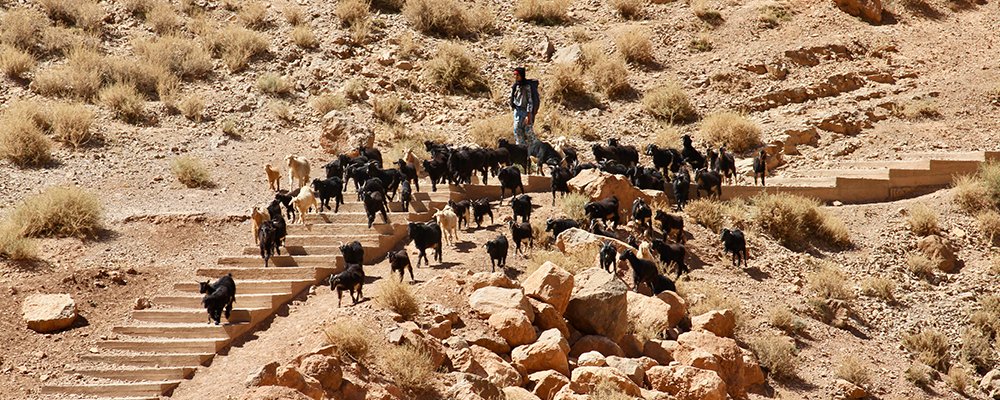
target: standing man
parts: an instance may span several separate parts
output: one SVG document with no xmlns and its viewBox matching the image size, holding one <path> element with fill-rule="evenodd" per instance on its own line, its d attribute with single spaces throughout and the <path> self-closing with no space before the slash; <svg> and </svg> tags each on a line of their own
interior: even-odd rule
<svg viewBox="0 0 1000 400">
<path fill-rule="evenodd" d="M 514 122 L 513 126 L 515 143 L 519 145 L 528 145 L 534 140 L 533 125 L 539 104 L 538 85 L 538 80 L 530 80 L 525 77 L 525 67 L 518 67 L 514 69 L 514 80 L 511 91 L 510 102 L 511 107 L 514 113 Z"/>
</svg>

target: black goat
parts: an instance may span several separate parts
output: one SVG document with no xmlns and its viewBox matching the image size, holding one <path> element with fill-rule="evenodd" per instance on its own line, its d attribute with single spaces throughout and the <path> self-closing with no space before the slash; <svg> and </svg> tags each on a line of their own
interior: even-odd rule
<svg viewBox="0 0 1000 400">
<path fill-rule="evenodd" d="M 374 177 L 365 181 L 361 189 L 358 194 L 359 196 L 359 201 L 363 201 L 363 193 L 377 193 L 381 194 L 385 208 L 388 208 L 387 199 L 387 190 L 383 182 L 380 178 Z"/>
<path fill-rule="evenodd" d="M 734 184 L 738 175 L 737 174 L 735 159 L 733 154 L 727 152 L 724 146 L 719 148 L 719 160 L 717 165 L 717 169 L 727 181 Z"/>
<path fill-rule="evenodd" d="M 530 223 L 516 223 L 513 219 L 507 222 L 512 235 L 512 239 L 515 243 L 515 254 L 519 253 L 523 255 L 524 253 L 521 249 L 521 244 L 523 240 L 528 239 L 529 246 L 533 247 L 533 230 Z"/>
<path fill-rule="evenodd" d="M 626 176 L 628 176 L 632 185 L 640 189 L 644 189 L 664 191 L 666 184 L 663 174 L 655 168 L 648 168 L 640 166 L 636 166 L 626 170 Z"/>
<path fill-rule="evenodd" d="M 719 198 L 722 196 L 722 178 L 719 172 L 702 168 L 695 173 L 696 191 L 700 199 L 702 191 L 706 192 L 708 196 Z"/>
<path fill-rule="evenodd" d="M 359 156 L 365 157 L 369 160 L 377 163 L 377 166 L 380 168 L 384 165 L 382 155 L 378 149 L 374 147 L 366 147 L 362 146 L 358 148 Z"/>
<path fill-rule="evenodd" d="M 559 150 L 563 155 L 561 162 L 562 166 L 570 169 L 574 168 L 579 162 L 578 154 L 577 149 L 569 145 L 563 144 Z"/>
<path fill-rule="evenodd" d="M 682 137 L 683 145 L 681 152 L 684 162 L 688 163 L 694 170 L 696 170 L 707 167 L 705 158 L 698 150 L 694 148 L 692 140 L 689 135 L 685 135 Z"/>
<path fill-rule="evenodd" d="M 296 213 L 291 203 L 292 199 L 297 196 L 300 192 L 301 188 L 297 188 L 291 191 L 283 190 L 278 190 L 275 194 L 275 200 L 279 201 L 286 209 L 286 218 L 294 221 Z M 272 219 L 275 214 L 271 214 Z"/>
<path fill-rule="evenodd" d="M 677 210 L 683 210 L 689 200 L 690 194 L 689 196 L 691 182 L 687 168 L 681 168 L 674 176 L 673 180 L 671 185 Z"/>
<path fill-rule="evenodd" d="M 718 171 L 718 154 L 715 150 L 710 147 L 707 147 L 706 152 L 706 157 L 708 165 L 708 168 L 714 170 Z"/>
<path fill-rule="evenodd" d="M 652 230 L 652 219 L 653 215 L 652 210 L 646 202 L 640 198 L 636 198 L 633 202 L 631 212 L 632 213 L 631 220 L 640 227 L 642 227 L 646 232 Z"/>
<path fill-rule="evenodd" d="M 236 300 L 236 285 L 231 273 L 219 278 L 215 283 L 211 284 L 207 281 L 203 282 L 199 282 L 199 293 L 204 294 L 202 302 L 208 313 L 209 323 L 215 322 L 215 326 L 220 324 L 223 312 L 228 322 L 230 318 L 233 304 Z"/>
<path fill-rule="evenodd" d="M 342 244 L 339 248 L 346 264 L 363 264 L 364 260 L 364 246 L 358 241 L 354 241 L 348 244 Z"/>
<path fill-rule="evenodd" d="M 600 264 L 601 268 L 605 270 L 610 273 L 614 273 L 616 270 L 615 264 L 617 255 L 617 251 L 610 241 L 605 241 L 602 246 L 599 252 Z"/>
<path fill-rule="evenodd" d="M 480 199 L 472 202 L 472 206 L 471 204 L 474 219 L 477 225 L 477 229 L 480 228 L 485 216 L 488 215 L 490 216 L 490 224 L 492 225 L 494 222 L 494 217 L 491 204 L 488 199 Z"/>
<path fill-rule="evenodd" d="M 438 143 L 427 139 L 424 143 L 426 151 L 433 155 L 440 153 L 446 153 L 450 151 L 449 146 L 445 143 Z"/>
<path fill-rule="evenodd" d="M 677 275 L 678 279 L 682 273 L 688 273 L 689 269 L 685 262 L 686 254 L 686 249 L 684 245 L 677 243 L 669 244 L 659 239 L 654 239 L 652 242 L 652 249 L 657 254 L 659 259 L 663 264 L 668 266 L 672 264 L 676 265 Z"/>
<path fill-rule="evenodd" d="M 638 152 L 634 146 L 626 145 L 620 145 L 617 139 L 610 138 L 606 147 L 595 143 L 592 147 L 592 151 L 597 162 L 608 160 L 615 161 L 627 167 L 635 166 L 639 160 Z"/>
<path fill-rule="evenodd" d="M 571 171 L 567 167 L 559 166 L 551 168 L 551 181 L 552 201 L 552 205 L 555 205 L 556 192 L 560 192 L 564 195 L 571 193 L 567 182 L 573 178 Z"/>
<path fill-rule="evenodd" d="M 376 191 L 365 191 L 363 194 L 363 201 L 368 223 L 369 230 L 373 226 L 376 214 L 381 213 L 383 224 L 387 224 L 388 220 L 386 207 L 386 203 L 383 193 Z"/>
<path fill-rule="evenodd" d="M 637 257 L 633 251 L 629 249 L 626 249 L 622 251 L 620 258 L 628 261 L 632 271 L 634 287 L 634 291 L 638 292 L 639 285 L 642 283 L 647 283 L 652 289 L 652 281 L 659 273 L 655 262 L 643 259 Z"/>
<path fill-rule="evenodd" d="M 403 180 L 407 182 L 411 182 L 419 193 L 419 177 L 415 165 L 406 163 L 403 159 L 398 159 L 395 163 L 398 167 L 399 172 L 401 173 L 404 179 Z"/>
<path fill-rule="evenodd" d="M 338 309 L 342 303 L 342 294 L 347 289 L 350 293 L 352 304 L 356 304 L 363 299 L 363 287 L 365 279 L 365 274 L 361 264 L 346 264 L 345 270 L 330 277 L 329 281 L 331 289 L 336 291 L 338 296 Z"/>
<path fill-rule="evenodd" d="M 436 192 L 436 185 L 439 183 L 445 183 L 448 173 L 447 156 L 442 153 L 433 157 L 431 160 L 424 160 L 423 165 L 424 169 L 427 173 L 432 183 L 432 191 Z"/>
<path fill-rule="evenodd" d="M 421 223 L 411 222 L 408 225 L 408 235 L 419 252 L 417 267 L 419 267 L 421 259 L 429 266 L 429 261 L 426 255 L 426 249 L 431 248 L 435 250 L 435 260 L 440 263 L 442 262 L 442 231 L 440 226 L 436 222 Z"/>
<path fill-rule="evenodd" d="M 724 245 L 724 253 L 731 253 L 733 266 L 739 266 L 741 258 L 742 259 L 744 267 L 748 267 L 747 259 L 748 260 L 747 246 L 744 234 L 741 230 L 737 229 L 731 230 L 727 229 L 723 229 L 721 233 L 721 239 Z"/>
<path fill-rule="evenodd" d="M 398 272 L 400 277 L 400 282 L 402 282 L 406 270 L 408 270 L 411 277 L 411 282 L 416 282 L 413 273 L 413 269 L 409 259 L 407 249 L 402 249 L 398 251 L 393 251 L 388 253 L 388 258 L 392 272 Z"/>
<path fill-rule="evenodd" d="M 765 186 L 765 178 L 767 174 L 767 155 L 765 150 L 761 150 L 758 155 L 753 160 L 754 185 L 756 185 L 758 176 L 760 177 L 760 182 L 761 186 Z"/>
<path fill-rule="evenodd" d="M 600 169 L 600 165 L 593 163 L 587 162 L 589 163 L 584 163 L 578 164 L 574 167 L 572 171 L 574 177 L 578 175 L 583 171 L 589 169 Z"/>
<path fill-rule="evenodd" d="M 268 266 L 269 260 L 275 252 L 280 256 L 280 243 L 277 230 L 273 220 L 267 220 L 261 224 L 257 233 L 261 257 L 264 261 L 266 269 Z"/>
<path fill-rule="evenodd" d="M 501 184 L 501 194 L 500 198 L 503 199 L 504 195 L 506 189 L 510 189 L 512 196 L 516 194 L 516 189 L 520 188 L 522 195 L 524 192 L 524 188 L 521 177 L 520 171 L 514 166 L 500 168 L 497 177 Z"/>
<path fill-rule="evenodd" d="M 512 143 L 502 138 L 498 139 L 498 143 L 497 147 L 506 149 L 509 153 L 509 160 L 510 164 L 522 165 L 524 171 L 530 171 L 529 158 L 528 149 L 526 145 L 520 145 Z"/>
<path fill-rule="evenodd" d="M 600 219 L 606 222 L 610 220 L 616 229 L 620 221 L 619 204 L 618 198 L 615 196 L 611 196 L 598 201 L 587 202 L 584 207 L 585 212 L 590 220 Z"/>
<path fill-rule="evenodd" d="M 667 291 L 671 291 L 675 292 L 677 291 L 675 283 L 667 277 L 661 274 L 657 274 L 650 283 L 653 295 L 656 295 L 662 292 Z"/>
<path fill-rule="evenodd" d="M 507 166 L 511 165 L 510 156 L 510 152 L 505 148 L 499 148 L 495 149 L 486 149 L 486 166 L 494 177 L 496 176 L 502 166 Z M 488 181 L 484 178 L 483 184 L 488 184 Z"/>
<path fill-rule="evenodd" d="M 323 167 L 326 172 L 326 178 L 338 177 L 343 179 L 344 175 L 344 167 L 341 163 L 340 159 L 338 158 L 324 165 Z"/>
<path fill-rule="evenodd" d="M 512 209 L 514 219 L 520 216 L 523 223 L 527 223 L 529 221 L 532 211 L 532 204 L 530 195 L 521 194 L 511 198 L 510 205 Z"/>
<path fill-rule="evenodd" d="M 607 230 L 603 223 L 599 220 L 591 220 L 590 230 L 593 234 L 606 237 L 615 239 L 617 240 L 618 238 L 615 232 Z"/>
<path fill-rule="evenodd" d="M 655 214 L 654 219 L 659 223 L 662 234 L 665 240 L 675 229 L 677 231 L 676 242 L 681 243 L 686 242 L 683 234 L 684 224 L 683 217 L 680 215 L 674 215 L 666 213 L 658 209 Z"/>
<path fill-rule="evenodd" d="M 528 151 L 529 155 L 534 161 L 539 174 L 544 176 L 544 165 L 557 166 L 560 164 L 561 158 L 559 154 L 552 145 L 537 139 L 535 139 L 528 145 Z M 529 175 L 531 170 L 529 169 Z"/>
<path fill-rule="evenodd" d="M 344 188 L 343 181 L 340 177 L 333 176 L 324 180 L 314 179 L 312 183 L 313 188 L 317 195 L 320 201 L 320 213 L 325 209 L 333 209 L 335 213 L 339 211 L 339 205 L 344 204 L 343 195 Z M 328 205 L 332 197 L 335 201 L 335 206 L 332 208 Z"/>
<path fill-rule="evenodd" d="M 447 204 L 452 207 L 454 212 L 458 218 L 458 224 L 457 229 L 461 229 L 463 221 L 465 223 L 465 227 L 468 228 L 469 222 L 469 218 L 471 203 L 469 200 L 464 200 L 456 202 L 453 200 L 449 200 Z"/>
<path fill-rule="evenodd" d="M 394 168 L 388 169 L 381 169 L 374 162 L 368 163 L 368 176 L 373 179 L 376 178 L 380 180 L 385 187 L 385 194 L 388 196 L 387 199 L 392 200 L 395 198 L 400 182 L 406 179 L 400 171 Z"/>
<path fill-rule="evenodd" d="M 603 160 L 598 162 L 599 167 L 603 171 L 611 174 L 622 175 L 628 175 L 629 167 L 614 160 Z"/>
<path fill-rule="evenodd" d="M 676 173 L 680 167 L 682 156 L 678 150 L 671 148 L 660 148 L 654 144 L 650 144 L 646 146 L 645 154 L 651 157 L 655 168 L 660 170 L 663 176 L 668 176 L 670 172 Z"/>
<path fill-rule="evenodd" d="M 361 195 L 363 185 L 370 177 L 368 173 L 369 170 L 367 162 L 362 164 L 355 164 L 350 166 L 345 169 L 345 180 L 344 182 L 345 186 L 353 179 L 355 183 L 354 184 L 355 191 L 357 192 L 359 202 L 361 199 Z"/>
<path fill-rule="evenodd" d="M 448 159 L 447 164 L 450 173 L 456 183 L 461 184 L 465 183 L 467 184 L 471 183 L 471 177 L 475 171 L 483 171 L 486 165 L 485 152 L 481 149 L 461 148 L 451 153 Z"/>
<path fill-rule="evenodd" d="M 503 269 L 506 265 L 506 260 L 509 249 L 509 244 L 505 235 L 501 234 L 495 239 L 487 242 L 484 246 L 491 259 L 491 272 L 495 272 L 495 268 L 498 266 Z"/>
<path fill-rule="evenodd" d="M 579 223 L 575 220 L 567 218 L 555 219 L 555 220 L 550 218 L 546 222 L 546 232 L 552 232 L 553 238 L 557 238 L 561 233 L 569 229 L 574 228 L 579 228 Z"/>
<path fill-rule="evenodd" d="M 412 200 L 412 193 L 409 181 L 405 180 L 401 182 L 400 193 L 400 201 L 403 208 L 404 212 L 409 212 L 409 207 Z"/>
</svg>

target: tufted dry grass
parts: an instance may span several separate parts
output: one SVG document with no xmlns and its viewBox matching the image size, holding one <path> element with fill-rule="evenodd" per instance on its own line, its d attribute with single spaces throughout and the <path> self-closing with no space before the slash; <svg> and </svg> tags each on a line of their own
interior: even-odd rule
<svg viewBox="0 0 1000 400">
<path fill-rule="evenodd" d="M 100 202 L 96 196 L 80 188 L 67 186 L 68 187 L 50 187 L 37 194 L 27 197 L 10 214 L 9 223 L 16 226 L 20 235 L 26 237 L 64 237 L 91 238 L 96 237 L 102 226 L 103 210 Z"/>
<path fill-rule="evenodd" d="M 443 43 L 438 46 L 436 53 L 433 58 L 425 63 L 423 76 L 434 87 L 447 93 L 463 93 L 480 92 L 486 88 L 485 81 L 481 74 L 481 63 L 471 56 L 466 48 L 460 45 L 449 43 Z"/>
<path fill-rule="evenodd" d="M 950 365 L 950 344 L 948 338 L 944 333 L 932 328 L 928 328 L 921 331 L 910 334 L 904 334 L 902 337 L 902 343 L 904 348 L 909 351 L 915 360 L 942 372 L 946 371 Z"/>
<path fill-rule="evenodd" d="M 182 156 L 175 159 L 171 162 L 171 170 L 180 183 L 190 188 L 208 188 L 213 186 L 213 184 L 210 173 L 208 169 L 201 160 L 191 156 Z"/>
<path fill-rule="evenodd" d="M 907 224 L 912 232 L 919 237 L 935 234 L 939 231 L 938 218 L 936 213 L 926 205 L 922 203 L 917 203 L 908 209 Z"/>
<path fill-rule="evenodd" d="M 841 360 L 835 371 L 835 375 L 839 378 L 852 383 L 863 388 L 867 387 L 872 382 L 871 374 L 868 367 L 862 362 L 854 356 L 847 356 Z"/>
<path fill-rule="evenodd" d="M 785 379 L 795 377 L 798 363 L 795 344 L 787 337 L 779 335 L 767 335 L 754 340 L 750 343 L 750 347 L 757 356 L 762 366 L 768 368 L 772 377 L 779 379 Z"/>
<path fill-rule="evenodd" d="M 677 83 L 667 83 L 650 90 L 644 93 L 642 97 L 642 105 L 644 111 L 659 120 L 663 120 L 672 124 L 693 121 L 697 116 L 696 111 L 683 89 Z M 675 147 L 678 145 L 674 142 L 670 147 Z"/>
<path fill-rule="evenodd" d="M 409 284 L 400 282 L 392 279 L 382 279 L 376 286 L 375 303 L 400 315 L 406 320 L 411 320 L 419 314 L 420 310 L 420 303 L 413 292 Z"/>
<path fill-rule="evenodd" d="M 8 110 L 0 118 L 0 156 L 18 167 L 27 168 L 41 167 L 50 163 L 52 159 L 50 143 L 34 120 L 21 112 L 14 113 Z M 32 104 L 32 112 L 39 113 L 42 111 Z"/>
<path fill-rule="evenodd" d="M 627 62 L 635 64 L 645 64 L 654 62 L 653 48 L 650 34 L 647 30 L 637 27 L 629 27 L 619 31 L 614 38 L 615 46 L 618 52 Z"/>
<path fill-rule="evenodd" d="M 761 129 L 756 123 L 741 115 L 733 112 L 721 112 L 708 115 L 702 123 L 701 130 L 702 135 L 707 141 L 719 145 L 724 145 L 731 151 L 737 153 L 744 153 L 754 149 L 761 144 Z"/>
<path fill-rule="evenodd" d="M 568 14 L 569 0 L 518 0 L 515 6 L 514 15 L 516 18 L 539 25 L 558 25 L 570 22 Z"/>
</svg>

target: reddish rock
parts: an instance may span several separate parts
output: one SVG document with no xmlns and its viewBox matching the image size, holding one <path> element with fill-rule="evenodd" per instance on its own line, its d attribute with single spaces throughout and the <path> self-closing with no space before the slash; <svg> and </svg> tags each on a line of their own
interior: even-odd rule
<svg viewBox="0 0 1000 400">
<path fill-rule="evenodd" d="M 569 385 L 570 381 L 568 377 L 552 370 L 545 370 L 533 373 L 528 376 L 529 387 L 532 388 L 532 393 L 542 399 L 551 399 L 564 387 Z"/>
<path fill-rule="evenodd" d="M 513 363 L 528 374 L 549 369 L 554 370 L 565 375 L 569 375 L 568 355 L 570 348 L 565 338 L 555 329 L 551 329 L 542 333 L 536 342 L 529 345 L 524 345 L 514 348 L 511 354 Z"/>
<path fill-rule="evenodd" d="M 682 365 L 673 366 L 657 366 L 650 369 L 646 372 L 646 378 L 652 389 L 670 394 L 677 400 L 727 400 L 727 388 L 725 383 L 716 372 Z"/>
<path fill-rule="evenodd" d="M 757 363 L 747 363 L 744 352 L 733 339 L 719 337 L 713 334 L 705 332 L 686 332 L 678 337 L 678 348 L 673 352 L 674 359 L 681 364 L 714 371 L 722 378 L 730 395 L 738 398 L 743 396 L 748 388 L 764 382 L 763 375 Z"/>
<path fill-rule="evenodd" d="M 615 356 L 624 357 L 625 355 L 621 348 L 617 344 L 606 337 L 594 335 L 588 335 L 582 337 L 573 345 L 569 354 L 572 357 L 578 357 L 585 352 L 595 351 L 605 356 Z"/>
<path fill-rule="evenodd" d="M 343 372 L 339 360 L 333 357 L 319 354 L 315 354 L 307 357 L 301 361 L 299 368 L 303 374 L 312 378 L 318 381 L 323 389 L 330 390 L 338 390 L 342 382 Z"/>
<path fill-rule="evenodd" d="M 646 342 L 643 349 L 643 354 L 646 356 L 651 358 L 661 365 L 667 365 L 674 360 L 673 353 L 678 345 L 676 341 L 671 341 L 654 339 Z"/>
<path fill-rule="evenodd" d="M 605 336 L 614 341 L 619 340 L 626 332 L 628 325 L 628 318 L 626 293 L 628 289 L 626 285 L 612 275 L 599 268 L 592 268 L 577 274 L 568 308 L 564 316 L 575 328 L 584 333 Z"/>
<path fill-rule="evenodd" d="M 882 21 L 882 5 L 880 0 L 834 0 L 835 4 L 843 11 L 853 16 L 859 17 L 868 22 L 879 25 Z"/>
<path fill-rule="evenodd" d="M 952 273 L 957 272 L 958 262 L 956 255 L 949 242 L 940 236 L 936 235 L 930 235 L 920 239 L 917 243 L 918 250 L 930 259 L 936 261 L 938 269 L 946 273 Z"/>
<path fill-rule="evenodd" d="M 535 316 L 534 324 L 543 331 L 550 329 L 557 329 L 566 337 L 570 336 L 569 328 L 562 314 L 555 309 L 552 305 L 529 297 L 529 301 L 533 308 Z"/>
<path fill-rule="evenodd" d="M 512 347 L 527 344 L 534 342 L 537 337 L 535 329 L 524 312 L 516 309 L 498 311 L 490 316 L 488 320 L 489 325 Z"/>
<path fill-rule="evenodd" d="M 527 296 L 543 301 L 551 305 L 561 314 L 565 313 L 567 307 L 573 290 L 574 282 L 574 277 L 569 272 L 555 264 L 550 262 L 546 262 L 525 279 L 522 285 Z"/>
<path fill-rule="evenodd" d="M 516 289 L 487 286 L 474 291 L 469 298 L 469 303 L 472 308 L 480 317 L 485 319 L 495 313 L 506 310 L 518 309 L 524 312 L 529 321 L 533 321 L 534 317 L 533 309 L 521 289 Z"/>
<path fill-rule="evenodd" d="M 573 370 L 571 380 L 570 387 L 575 393 L 584 394 L 589 394 L 600 385 L 604 384 L 608 384 L 615 388 L 617 393 L 623 393 L 632 396 L 641 396 L 641 391 L 639 386 L 617 369 L 609 367 L 579 367 Z"/>
<path fill-rule="evenodd" d="M 723 310 L 712 310 L 691 319 L 692 326 L 692 330 L 705 331 L 710 332 L 718 336 L 732 338 L 736 327 L 735 314 L 728 308 Z"/>
</svg>

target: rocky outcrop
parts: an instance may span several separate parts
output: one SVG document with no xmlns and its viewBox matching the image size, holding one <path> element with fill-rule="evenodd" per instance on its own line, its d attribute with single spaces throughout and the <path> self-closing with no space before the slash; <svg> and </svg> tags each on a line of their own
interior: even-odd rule
<svg viewBox="0 0 1000 400">
<path fill-rule="evenodd" d="M 520 369 L 530 374 L 538 371 L 553 370 L 567 376 L 569 375 L 568 354 L 571 348 L 565 338 L 555 329 L 551 329 L 542 333 L 535 343 L 519 346 L 513 349 L 511 353 L 512 362 Z"/>
<path fill-rule="evenodd" d="M 346 114 L 339 111 L 332 111 L 323 116 L 323 121 L 322 130 L 320 138 L 320 145 L 328 154 L 353 153 L 357 154 L 357 149 L 362 146 L 367 147 L 373 147 L 375 136 L 373 131 L 365 125 L 358 124 L 351 120 Z"/>
<path fill-rule="evenodd" d="M 646 378 L 650 386 L 654 390 L 668 393 L 678 400 L 725 400 L 727 396 L 727 387 L 725 383 L 716 372 L 683 365 L 673 366 L 655 366 L 646 371 Z"/>
<path fill-rule="evenodd" d="M 530 321 L 533 321 L 534 317 L 533 309 L 521 289 L 507 288 L 503 288 L 491 286 L 487 286 L 479 289 L 473 292 L 469 299 L 469 303 L 473 310 L 482 318 L 488 318 L 495 313 L 506 310 L 522 310 Z"/>
<path fill-rule="evenodd" d="M 576 274 L 576 280 L 565 317 L 576 329 L 584 333 L 604 336 L 614 341 L 620 340 L 627 330 L 628 317 L 626 293 L 628 289 L 625 284 L 604 270 L 597 268 L 592 268 Z"/>
<path fill-rule="evenodd" d="M 858 17 L 872 24 L 880 24 L 882 21 L 882 4 L 880 0 L 833 0 L 839 8 L 850 15 Z"/>
<path fill-rule="evenodd" d="M 473 290 L 477 290 L 481 288 L 491 286 L 505 288 L 517 288 L 518 286 L 505 275 L 501 272 L 487 273 L 489 272 L 480 272 L 472 275 L 469 279 L 469 283 L 472 287 Z"/>
<path fill-rule="evenodd" d="M 515 309 L 498 311 L 489 317 L 488 323 L 497 333 L 501 337 L 512 347 L 527 344 L 534 342 L 536 338 L 536 334 L 535 330 L 527 316 L 523 311 Z"/>
<path fill-rule="evenodd" d="M 569 329 L 562 313 L 559 312 L 551 305 L 536 299 L 528 298 L 533 308 L 535 316 L 534 324 L 543 331 L 550 329 L 558 329 L 564 337 L 570 337 Z"/>
<path fill-rule="evenodd" d="M 648 296 L 631 291 L 627 291 L 626 296 L 628 304 L 627 310 L 628 314 L 629 325 L 635 328 L 657 332 L 661 332 L 676 325 L 676 321 L 671 325 L 671 306 L 657 297 Z"/>
<path fill-rule="evenodd" d="M 568 377 L 552 370 L 545 370 L 533 373 L 528 376 L 529 385 L 532 389 L 532 393 L 542 399 L 551 399 L 564 387 L 569 385 L 570 381 Z"/>
<path fill-rule="evenodd" d="M 649 357 L 633 358 L 626 358 L 614 356 L 610 356 L 605 359 L 607 366 L 617 369 L 623 374 L 628 377 L 640 387 L 644 385 L 645 377 L 645 371 L 659 364 Z"/>
<path fill-rule="evenodd" d="M 34 294 L 27 297 L 22 304 L 22 317 L 29 329 L 41 333 L 48 333 L 66 329 L 73 325 L 78 315 L 75 302 L 69 294 Z"/>
<path fill-rule="evenodd" d="M 551 305 L 561 314 L 565 313 L 567 307 L 573 290 L 574 282 L 574 277 L 569 272 L 555 264 L 550 262 L 546 262 L 538 268 L 522 282 L 522 286 L 526 295 L 530 297 L 543 301 Z"/>
<path fill-rule="evenodd" d="M 745 354 L 733 339 L 719 337 L 713 334 L 705 332 L 687 332 L 679 336 L 677 349 L 673 353 L 673 358 L 681 364 L 707 370 L 715 371 L 726 384 L 727 391 L 731 395 L 738 398 L 744 395 L 749 387 L 765 382 L 759 366 L 749 353 Z"/>
<path fill-rule="evenodd" d="M 586 335 L 577 340 L 573 345 L 569 354 L 572 357 L 577 357 L 585 353 L 593 351 L 601 354 L 605 356 L 624 356 L 624 352 L 617 343 L 604 336 L 594 335 Z"/>
<path fill-rule="evenodd" d="M 618 393 L 623 393 L 633 397 L 637 396 L 641 396 L 641 390 L 639 386 L 617 369 L 609 367 L 579 367 L 573 370 L 571 380 L 570 387 L 575 393 L 584 394 L 589 394 L 593 391 L 600 385 L 610 385 Z"/>
<path fill-rule="evenodd" d="M 921 239 L 917 242 L 917 246 L 921 253 L 928 257 L 928 258 L 937 262 L 937 267 L 942 271 L 948 273 L 952 273 L 957 271 L 959 263 L 954 251 L 950 243 L 940 236 L 936 235 L 930 235 Z"/>
<path fill-rule="evenodd" d="M 723 310 L 713 310 L 691 318 L 692 330 L 701 331 L 706 331 L 715 334 L 716 336 L 732 338 L 736 327 L 735 314 L 728 308 Z"/>
<path fill-rule="evenodd" d="M 630 208 L 635 198 L 641 198 L 648 204 L 660 203 L 665 204 L 669 203 L 667 196 L 663 191 L 643 190 L 633 187 L 626 177 L 612 174 L 595 169 L 586 169 L 568 182 L 569 187 L 573 192 L 580 193 L 594 200 L 599 200 L 614 195 L 619 199 L 620 215 L 624 218 L 630 215 Z"/>
</svg>

